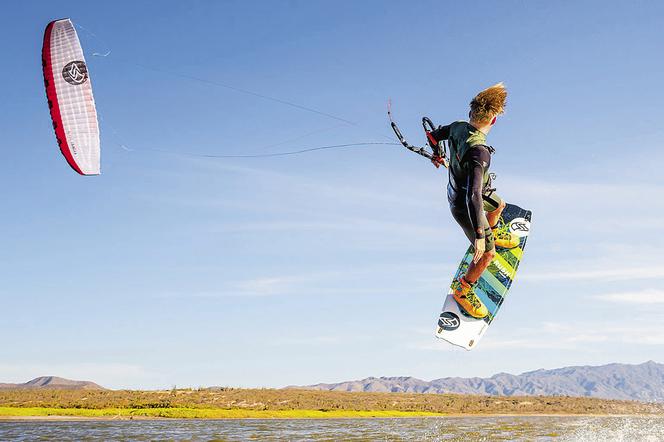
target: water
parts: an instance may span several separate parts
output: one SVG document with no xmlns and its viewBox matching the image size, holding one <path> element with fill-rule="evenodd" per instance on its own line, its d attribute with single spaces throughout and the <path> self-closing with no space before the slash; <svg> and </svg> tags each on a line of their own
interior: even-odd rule
<svg viewBox="0 0 664 442">
<path fill-rule="evenodd" d="M 664 416 L 658 417 L 462 417 L 391 419 L 257 420 L 168 420 L 78 421 L 0 421 L 0 441 L 230 441 L 404 441 L 408 440 L 425 441 L 499 441 L 503 440 L 536 441 L 664 441 Z"/>
</svg>

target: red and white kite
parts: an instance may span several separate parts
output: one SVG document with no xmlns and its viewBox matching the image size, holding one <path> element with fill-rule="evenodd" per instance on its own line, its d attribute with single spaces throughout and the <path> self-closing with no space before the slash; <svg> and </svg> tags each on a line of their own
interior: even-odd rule
<svg viewBox="0 0 664 442">
<path fill-rule="evenodd" d="M 48 102 L 58 144 L 62 153 L 71 167 L 81 175 L 100 175 L 100 150 L 99 127 L 91 83 L 82 49 L 76 32 L 70 19 L 52 21 L 46 27 L 42 52 L 43 71 Z"/>
</svg>

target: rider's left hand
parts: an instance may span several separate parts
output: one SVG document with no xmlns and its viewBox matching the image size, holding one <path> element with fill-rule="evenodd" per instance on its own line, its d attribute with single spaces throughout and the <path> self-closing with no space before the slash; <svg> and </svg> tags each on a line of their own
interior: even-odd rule
<svg viewBox="0 0 664 442">
<path fill-rule="evenodd" d="M 445 158 L 438 156 L 433 156 L 431 159 L 432 164 L 437 168 L 438 168 L 442 165 L 446 167 L 446 165 Z"/>
</svg>

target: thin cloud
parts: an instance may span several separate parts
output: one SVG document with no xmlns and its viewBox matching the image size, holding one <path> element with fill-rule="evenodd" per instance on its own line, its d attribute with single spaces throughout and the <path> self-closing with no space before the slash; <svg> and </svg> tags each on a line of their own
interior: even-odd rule
<svg viewBox="0 0 664 442">
<path fill-rule="evenodd" d="M 634 316 L 631 323 L 616 325 L 615 321 L 611 320 L 604 322 L 597 321 L 585 323 L 561 324 L 561 328 L 552 327 L 546 332 L 541 334 L 534 330 L 529 333 L 530 338 L 524 338 L 531 342 L 541 342 L 545 343 L 555 341 L 578 348 L 589 349 L 587 344 L 608 343 L 624 343 L 648 345 L 658 345 L 664 342 L 664 336 L 661 332 L 661 318 L 656 321 L 649 317 L 644 316 L 640 320 L 638 316 Z"/>
<path fill-rule="evenodd" d="M 349 339 L 343 339 L 338 336 L 303 336 L 301 337 L 278 337 L 270 340 L 268 345 L 275 346 L 289 345 L 287 346 L 312 345 L 316 346 L 323 345 L 331 345 L 344 343 Z"/>
<path fill-rule="evenodd" d="M 571 182 L 567 180 L 550 180 L 546 181 L 523 177 L 505 177 L 504 181 L 505 187 L 509 187 L 512 192 L 538 199 L 555 197 L 563 199 L 568 205 L 576 203 L 585 206 L 589 204 L 600 205 L 611 202 L 614 206 L 616 201 L 634 201 L 634 195 L 639 195 L 639 199 L 646 198 L 648 194 L 655 196 L 664 192 L 664 186 L 650 184 L 646 187 L 641 184 L 631 184 L 622 182 L 614 184 L 605 182 Z M 571 195 L 592 195 L 591 199 L 578 199 L 570 198 Z"/>
<path fill-rule="evenodd" d="M 614 322 L 562 323 L 543 323 L 541 327 L 513 329 L 499 334 L 492 334 L 484 337 L 481 344 L 476 351 L 484 351 L 518 349 L 540 350 L 595 351 L 603 345 L 623 344 L 649 346 L 661 346 L 664 342 L 664 336 L 660 329 L 661 319 L 644 318 L 640 320 L 635 317 L 633 324 L 616 326 Z M 440 341 L 439 343 L 427 342 L 418 343 L 410 347 L 420 350 L 433 351 L 445 351 L 453 345 Z"/>
<path fill-rule="evenodd" d="M 387 222 L 362 218 L 349 219 L 340 217 L 332 222 L 328 221 L 301 221 L 297 220 L 287 221 L 273 221 L 227 224 L 212 229 L 221 232 L 251 232 L 264 231 L 307 232 L 314 231 L 318 232 L 327 231 L 367 231 L 377 233 L 388 233 L 394 235 L 418 235 L 428 239 L 437 234 L 441 239 L 450 237 L 451 229 L 440 228 L 436 226 L 427 226 L 416 224 Z"/>
<path fill-rule="evenodd" d="M 349 296 L 401 294 L 429 296 L 433 293 L 437 293 L 441 286 L 449 283 L 448 279 L 456 265 L 450 263 L 413 262 L 405 263 L 371 264 L 361 267 L 357 266 L 341 267 L 324 271 L 295 274 L 277 274 L 256 276 L 243 279 L 228 279 L 211 290 L 171 291 L 161 292 L 155 296 L 161 298 L 213 298 L 247 296 Z M 445 275 L 438 278 L 427 275 Z M 217 271 L 217 268 L 209 268 L 210 272 Z M 409 275 L 404 280 L 400 275 Z"/>
<path fill-rule="evenodd" d="M 611 293 L 603 294 L 594 296 L 595 299 L 614 303 L 641 304 L 645 305 L 652 304 L 660 304 L 664 303 L 664 290 L 652 289 L 642 291 Z"/>
<path fill-rule="evenodd" d="M 241 282 L 234 284 L 235 288 L 230 289 L 240 294 L 258 296 L 267 296 L 292 292 L 296 285 L 307 281 L 307 277 L 270 277 L 268 278 L 257 278 Z"/>
<path fill-rule="evenodd" d="M 664 266 L 658 266 L 644 267 L 641 266 L 637 267 L 620 267 L 584 270 L 556 270 L 539 272 L 529 272 L 520 276 L 520 279 L 531 281 L 559 281 L 563 280 L 567 281 L 588 280 L 610 281 L 633 280 L 658 279 L 664 278 Z M 578 263 L 574 266 L 577 268 L 581 266 Z"/>
</svg>

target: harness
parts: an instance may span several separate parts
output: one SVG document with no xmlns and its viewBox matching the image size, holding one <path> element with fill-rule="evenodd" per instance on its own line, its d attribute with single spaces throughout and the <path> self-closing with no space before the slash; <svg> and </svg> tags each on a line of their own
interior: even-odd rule
<svg viewBox="0 0 664 442">
<path fill-rule="evenodd" d="M 497 177 L 496 173 L 490 172 L 488 175 L 486 183 L 484 183 L 482 189 L 482 193 L 483 197 L 490 197 L 496 190 L 496 188 L 492 187 L 493 182 Z M 454 191 L 458 193 L 459 191 L 457 183 L 459 182 L 459 180 L 454 173 L 453 168 L 448 168 L 449 172 L 450 178 L 449 182 Z M 482 146 L 486 147 L 490 154 L 494 154 L 495 150 L 492 146 L 486 145 Z M 463 159 L 458 160 L 460 164 Z"/>
</svg>

